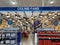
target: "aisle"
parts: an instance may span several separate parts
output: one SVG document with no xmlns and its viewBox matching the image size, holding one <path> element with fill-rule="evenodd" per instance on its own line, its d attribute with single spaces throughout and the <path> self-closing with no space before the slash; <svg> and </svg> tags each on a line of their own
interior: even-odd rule
<svg viewBox="0 0 60 45">
<path fill-rule="evenodd" d="M 28 39 L 23 39 L 20 44 L 21 45 L 33 45 L 33 41 L 32 37 L 33 39 L 32 34 L 30 34 Z"/>
</svg>

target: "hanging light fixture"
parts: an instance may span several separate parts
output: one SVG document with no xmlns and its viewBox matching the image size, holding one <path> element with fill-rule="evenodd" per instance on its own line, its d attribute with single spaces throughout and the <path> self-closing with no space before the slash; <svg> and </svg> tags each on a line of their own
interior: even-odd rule
<svg viewBox="0 0 60 45">
<path fill-rule="evenodd" d="M 56 17 L 51 17 L 54 19 Z"/>
<path fill-rule="evenodd" d="M 56 14 L 55 16 L 57 16 Z"/>
</svg>

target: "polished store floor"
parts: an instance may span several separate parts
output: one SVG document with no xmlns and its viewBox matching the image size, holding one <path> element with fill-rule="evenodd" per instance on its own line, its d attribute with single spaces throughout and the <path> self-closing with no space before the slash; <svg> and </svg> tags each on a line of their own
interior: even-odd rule
<svg viewBox="0 0 60 45">
<path fill-rule="evenodd" d="M 33 35 L 31 34 L 28 35 L 30 36 L 26 39 L 22 39 L 20 45 L 33 45 Z"/>
</svg>

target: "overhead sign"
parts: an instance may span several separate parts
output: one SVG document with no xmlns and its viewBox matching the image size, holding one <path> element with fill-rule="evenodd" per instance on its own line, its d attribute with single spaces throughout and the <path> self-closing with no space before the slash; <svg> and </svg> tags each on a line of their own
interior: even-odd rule
<svg viewBox="0 0 60 45">
<path fill-rule="evenodd" d="M 60 7 L 0 7 L 0 11 L 37 11 L 48 10 L 56 10 L 54 11 L 59 10 L 60 10 Z"/>
</svg>

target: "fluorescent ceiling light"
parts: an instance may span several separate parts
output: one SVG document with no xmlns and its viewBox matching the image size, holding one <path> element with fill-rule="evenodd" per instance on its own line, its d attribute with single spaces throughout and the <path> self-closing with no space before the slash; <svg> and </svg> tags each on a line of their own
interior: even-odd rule
<svg viewBox="0 0 60 45">
<path fill-rule="evenodd" d="M 14 5 L 17 3 L 15 2 L 10 2 Z"/>
<path fill-rule="evenodd" d="M 55 1 L 54 0 L 50 2 L 50 4 L 54 4 Z"/>
<path fill-rule="evenodd" d="M 10 0 L 10 1 L 12 5 L 16 5 L 17 4 L 16 0 Z"/>
</svg>

